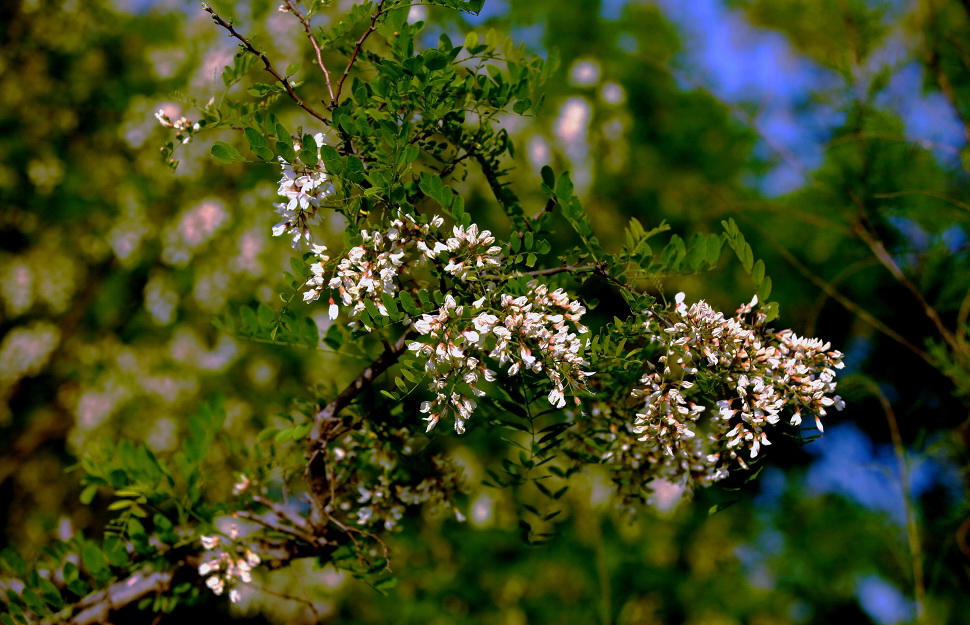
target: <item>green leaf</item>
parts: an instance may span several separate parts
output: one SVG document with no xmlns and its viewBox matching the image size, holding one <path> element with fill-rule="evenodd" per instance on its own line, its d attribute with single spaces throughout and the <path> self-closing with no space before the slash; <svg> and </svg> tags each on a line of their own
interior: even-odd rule
<svg viewBox="0 0 970 625">
<path fill-rule="evenodd" d="M 762 309 L 766 315 L 766 321 L 770 322 L 777 318 L 779 314 L 779 306 L 777 302 L 769 302 L 762 305 Z"/>
<path fill-rule="evenodd" d="M 757 289 L 760 286 L 765 276 L 765 263 L 760 259 L 754 263 L 751 272 L 752 281 Z"/>
<path fill-rule="evenodd" d="M 98 491 L 98 484 L 88 484 L 82 491 L 79 497 L 80 502 L 85 505 L 90 505 Z"/>
<path fill-rule="evenodd" d="M 277 137 L 278 141 L 283 142 L 289 144 L 292 148 L 292 138 L 289 133 L 283 125 L 277 122 L 275 125 L 275 130 Z"/>
<path fill-rule="evenodd" d="M 268 145 L 264 137 L 255 128 L 245 127 L 244 132 L 251 149 L 257 157 L 263 160 L 273 160 L 273 154 Z"/>
<path fill-rule="evenodd" d="M 66 584 L 70 584 L 75 581 L 79 579 L 79 569 L 74 563 L 70 562 L 65 562 L 63 569 L 63 577 Z"/>
<path fill-rule="evenodd" d="M 344 170 L 344 163 L 338 151 L 332 146 L 324 144 L 320 149 L 321 158 L 327 171 L 336 175 L 340 175 Z"/>
<path fill-rule="evenodd" d="M 767 302 L 770 296 L 772 288 L 772 282 L 770 277 L 765 277 L 761 284 L 760 288 L 758 290 L 758 295 L 759 301 L 763 302 Z"/>
<path fill-rule="evenodd" d="M 356 155 L 351 155 L 347 157 L 346 165 L 344 171 L 344 176 L 352 182 L 361 182 L 364 178 L 364 173 L 365 171 L 363 163 Z"/>
<path fill-rule="evenodd" d="M 94 577 L 100 581 L 105 580 L 110 576 L 107 566 L 107 562 L 103 553 L 97 545 L 91 542 L 86 541 L 81 551 L 82 562 L 86 570 Z"/>
<path fill-rule="evenodd" d="M 433 49 L 426 51 L 423 56 L 424 60 L 424 63 L 428 70 L 434 71 L 443 69 L 449 65 L 448 57 L 437 50 Z"/>
<path fill-rule="evenodd" d="M 301 143 L 300 160 L 309 167 L 314 167 L 318 162 L 316 141 L 311 134 L 304 134 Z"/>
<path fill-rule="evenodd" d="M 286 162 L 293 163 L 296 159 L 296 154 L 293 147 L 292 142 L 276 141 L 276 151 Z"/>
<path fill-rule="evenodd" d="M 364 307 L 367 312 L 374 321 L 376 325 L 383 326 L 385 317 L 380 312 L 376 304 L 371 299 L 364 299 Z M 372 323 L 367 325 L 373 325 Z"/>
<path fill-rule="evenodd" d="M 266 304 L 260 303 L 257 309 L 257 319 L 261 327 L 262 326 L 269 326 L 276 320 L 276 316 L 272 309 L 268 306 Z"/>
<path fill-rule="evenodd" d="M 540 174 L 544 185 L 549 188 L 550 192 L 555 186 L 555 176 L 554 172 L 550 166 L 546 165 L 541 168 Z"/>
<path fill-rule="evenodd" d="M 234 147 L 224 142 L 218 141 L 212 145 L 210 152 L 217 160 L 227 164 L 237 162 L 241 162 L 247 160 Z"/>
<path fill-rule="evenodd" d="M 422 313 L 415 303 L 413 298 L 410 293 L 406 291 L 401 291 L 398 296 L 401 306 L 410 316 L 417 316 Z"/>
<path fill-rule="evenodd" d="M 256 332 L 258 328 L 257 318 L 252 309 L 247 306 L 242 306 L 240 309 L 240 318 L 242 325 L 242 330 L 244 333 L 251 334 Z"/>
<path fill-rule="evenodd" d="M 384 291 L 381 295 L 382 302 L 388 312 L 388 315 L 393 321 L 400 317 L 399 309 L 395 298 Z"/>
</svg>

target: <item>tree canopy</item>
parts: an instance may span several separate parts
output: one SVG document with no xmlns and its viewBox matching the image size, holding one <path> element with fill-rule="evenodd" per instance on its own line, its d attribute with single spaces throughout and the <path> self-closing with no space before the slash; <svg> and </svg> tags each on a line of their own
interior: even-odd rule
<svg viewBox="0 0 970 625">
<path fill-rule="evenodd" d="M 970 512 L 966 503 L 970 390 L 967 146 L 970 128 L 970 4 L 963 2 L 740 0 L 629 2 L 369 1 L 55 3 L 15 0 L 0 7 L 0 395 L 1 623 L 165 622 L 189 615 L 277 623 L 808 623 L 848 616 L 862 623 L 958 623 L 967 611 Z"/>
</svg>

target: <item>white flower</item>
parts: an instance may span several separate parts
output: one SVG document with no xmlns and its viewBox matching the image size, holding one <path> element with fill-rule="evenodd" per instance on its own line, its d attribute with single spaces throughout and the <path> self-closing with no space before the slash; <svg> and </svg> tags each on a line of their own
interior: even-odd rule
<svg viewBox="0 0 970 625">
<path fill-rule="evenodd" d="M 213 576 L 209 577 L 206 581 L 206 585 L 212 590 L 214 594 L 221 595 L 224 590 L 225 586 L 225 581 L 218 576 Z"/>
<path fill-rule="evenodd" d="M 220 538 L 217 536 L 206 536 L 201 536 L 201 541 L 204 548 L 208 550 L 214 549 L 220 542 Z"/>
<path fill-rule="evenodd" d="M 233 494 L 238 495 L 245 491 L 250 485 L 250 481 L 248 477 L 244 474 L 240 474 L 240 478 L 238 482 L 233 486 Z"/>
</svg>

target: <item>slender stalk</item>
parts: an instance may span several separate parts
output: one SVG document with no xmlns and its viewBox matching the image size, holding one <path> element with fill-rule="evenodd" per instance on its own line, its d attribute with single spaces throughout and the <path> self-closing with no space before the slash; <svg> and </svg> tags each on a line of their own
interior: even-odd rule
<svg viewBox="0 0 970 625">
<path fill-rule="evenodd" d="M 893 276 L 899 282 L 910 292 L 914 299 L 918 302 L 927 318 L 931 321 L 944 341 L 956 352 L 960 351 L 959 345 L 956 341 L 954 336 L 944 324 L 934 307 L 926 300 L 922 294 L 903 272 L 887 250 L 882 242 L 860 222 L 855 231 L 880 262 Z"/>
<path fill-rule="evenodd" d="M 939 369 L 939 363 L 926 352 L 914 344 L 853 301 L 839 292 L 827 282 L 816 275 L 761 227 L 755 224 L 767 241 L 775 248 L 778 253 L 806 278 L 848 310 L 854 313 L 862 320 L 871 326 L 910 350 L 934 368 Z"/>
<path fill-rule="evenodd" d="M 894 450 L 900 473 L 901 489 L 905 505 L 907 538 L 910 555 L 911 572 L 913 577 L 914 590 L 916 605 L 916 621 L 920 624 L 928 623 L 925 610 L 925 584 L 922 547 L 915 507 L 910 486 L 910 469 L 897 420 L 891 404 L 877 384 L 867 379 L 866 384 L 879 402 L 884 412 L 890 431 Z"/>
<path fill-rule="evenodd" d="M 303 26 L 305 33 L 315 52 L 317 63 L 323 74 L 330 99 L 330 107 L 335 106 L 335 100 L 329 73 L 322 59 L 322 51 L 313 34 L 310 24 L 309 19 L 298 10 L 293 0 L 284 0 L 289 11 L 294 14 Z"/>
<path fill-rule="evenodd" d="M 290 97 L 294 101 L 309 114 L 328 125 L 330 123 L 328 119 L 308 105 L 301 99 L 287 79 L 278 72 L 264 53 L 253 46 L 249 39 L 237 32 L 231 24 L 227 22 L 208 5 L 204 4 L 203 9 L 210 14 L 215 22 L 228 31 L 229 35 L 239 40 L 245 49 L 259 58 L 264 63 L 264 69 L 274 77 L 284 88 Z"/>
<path fill-rule="evenodd" d="M 377 28 L 376 24 L 378 20 L 383 13 L 383 8 L 386 0 L 380 0 L 377 5 L 376 12 L 372 15 L 369 27 L 365 31 L 358 40 L 338 83 L 335 96 L 336 97 L 332 97 L 331 108 L 338 105 L 342 89 L 345 81 L 349 75 L 351 69 L 356 60 L 365 41 Z"/>
</svg>

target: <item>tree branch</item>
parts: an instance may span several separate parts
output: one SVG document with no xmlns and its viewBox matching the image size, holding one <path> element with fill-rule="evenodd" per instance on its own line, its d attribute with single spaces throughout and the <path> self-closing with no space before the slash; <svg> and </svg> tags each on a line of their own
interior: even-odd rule
<svg viewBox="0 0 970 625">
<path fill-rule="evenodd" d="M 231 36 L 239 40 L 245 49 L 259 58 L 264 63 L 264 69 L 272 75 L 285 89 L 291 98 L 302 108 L 308 113 L 325 124 L 329 125 L 330 123 L 328 119 L 308 105 L 300 98 L 286 77 L 279 74 L 265 54 L 253 46 L 250 41 L 236 31 L 233 26 L 220 17 L 210 6 L 204 4 L 203 9 L 210 14 L 215 22 L 227 30 Z"/>
<path fill-rule="evenodd" d="M 299 11 L 292 0 L 285 0 L 285 3 L 291 13 L 295 15 L 302 25 L 307 37 L 315 51 L 317 63 L 324 75 L 327 89 L 331 100 L 331 107 L 335 106 L 335 101 L 329 73 L 322 59 L 322 53 L 318 43 L 312 33 L 312 30 L 308 18 Z"/>
<path fill-rule="evenodd" d="M 492 162 L 478 151 L 471 154 L 478 162 L 489 186 L 493 194 L 517 229 L 525 228 L 531 230 L 531 225 L 524 217 L 524 213 L 520 204 L 518 196 L 499 180 L 502 174 L 496 170 Z"/>
<path fill-rule="evenodd" d="M 137 573 L 86 596 L 70 607 L 43 621 L 44 625 L 62 624 L 67 625 L 92 625 L 109 622 L 111 613 L 130 605 L 152 594 L 169 592 L 177 579 L 184 582 L 186 578 L 202 582 L 198 574 L 199 554 L 192 553 L 173 563 L 169 570 L 151 573 L 143 572 Z M 347 538 L 327 542 L 323 537 L 317 537 L 310 543 L 283 537 L 277 541 L 261 543 L 258 549 L 262 567 L 271 570 L 279 569 L 296 559 L 315 556 L 329 556 Z"/>
<path fill-rule="evenodd" d="M 346 80 L 352 67 L 356 60 L 365 41 L 376 29 L 376 22 L 383 13 L 383 8 L 386 0 L 380 0 L 377 5 L 377 9 L 371 19 L 369 27 L 365 31 L 358 40 L 338 83 L 335 98 L 332 98 L 331 107 L 339 105 L 339 100 L 345 80 Z"/>
<path fill-rule="evenodd" d="M 960 353 L 960 347 L 953 334 L 945 325 L 934 307 L 928 302 L 920 291 L 904 273 L 886 249 L 882 241 L 866 227 L 864 221 L 866 217 L 864 203 L 852 194 L 862 218 L 858 221 L 854 232 L 866 245 L 877 259 L 904 288 L 909 291 L 921 308 L 926 316 L 933 324 L 940 336 L 955 353 Z"/>
<path fill-rule="evenodd" d="M 802 275 L 845 308 L 857 315 L 860 319 L 911 351 L 933 367 L 939 370 L 940 364 L 931 356 L 853 301 L 839 292 L 830 284 L 815 274 L 793 255 L 789 250 L 779 243 L 761 226 L 750 221 L 762 234 L 772 247 Z"/>
<path fill-rule="evenodd" d="M 78 611 L 74 616 L 58 615 L 45 623 L 68 623 L 72 625 L 93 625 L 99 623 L 107 623 L 112 611 L 133 603 L 152 593 L 162 593 L 169 590 L 178 568 L 167 571 L 147 574 L 138 573 L 87 596 L 74 606 Z"/>
<path fill-rule="evenodd" d="M 412 333 L 408 328 L 394 344 L 390 345 L 356 378 L 322 409 L 314 416 L 314 424 L 308 439 L 307 450 L 308 461 L 305 472 L 305 477 L 312 496 L 313 511 L 310 518 L 311 527 L 325 527 L 329 516 L 325 509 L 330 492 L 324 451 L 336 424 L 339 413 L 351 403 L 356 397 L 373 383 L 374 379 L 396 363 L 400 356 L 406 349 L 407 341 Z"/>
</svg>

